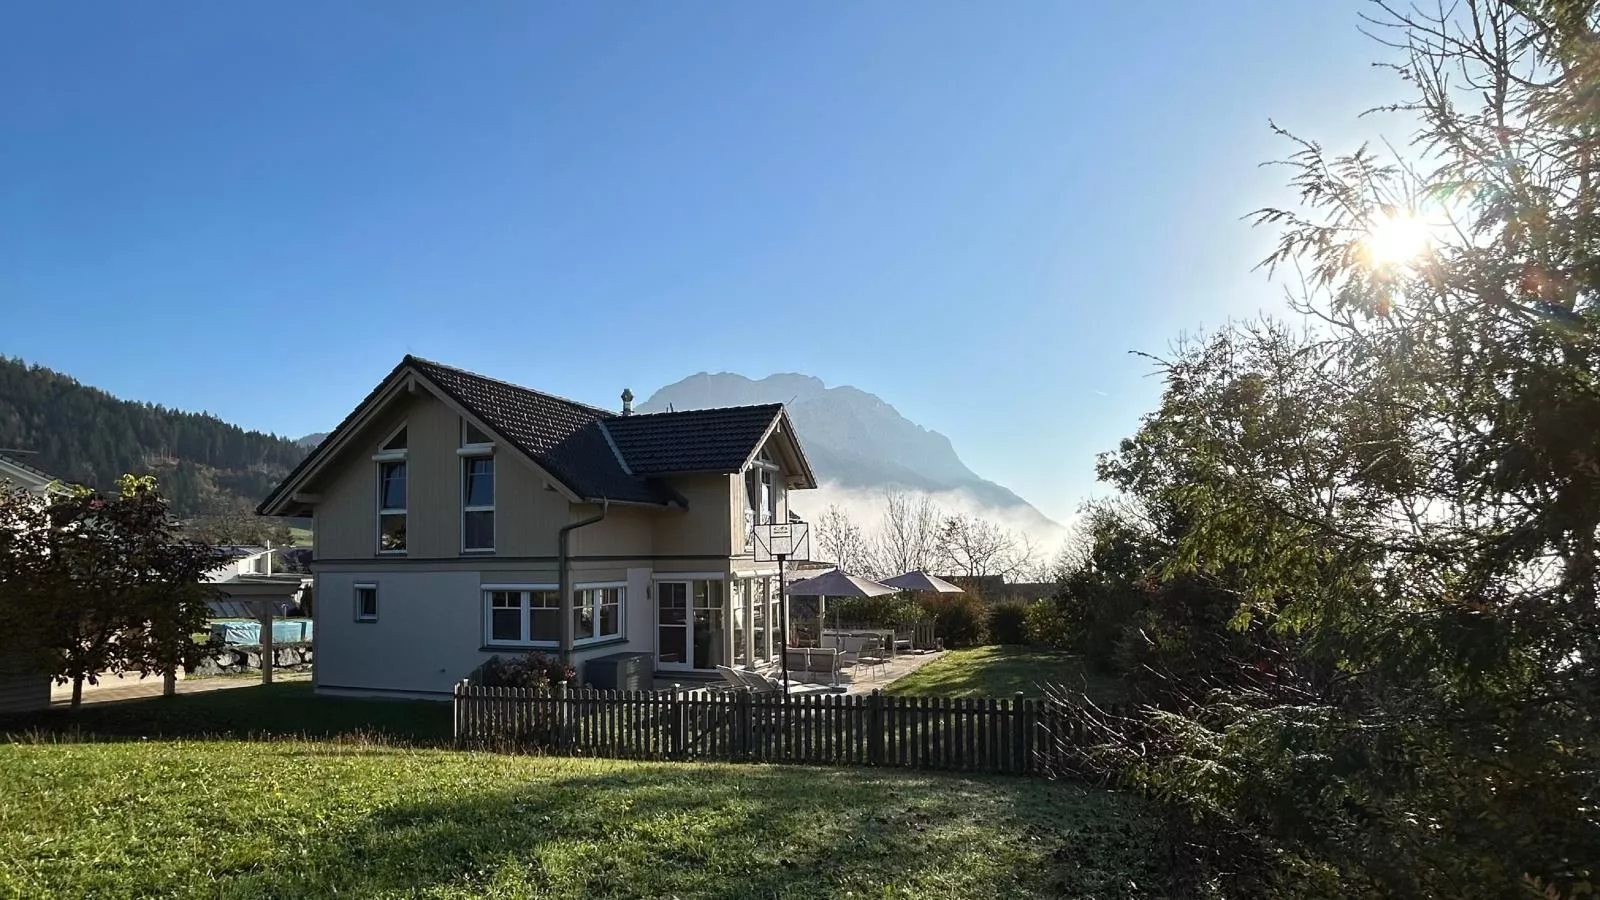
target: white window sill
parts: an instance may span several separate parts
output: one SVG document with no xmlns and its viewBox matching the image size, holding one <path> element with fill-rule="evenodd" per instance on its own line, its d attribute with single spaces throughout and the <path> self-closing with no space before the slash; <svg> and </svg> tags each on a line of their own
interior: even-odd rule
<svg viewBox="0 0 1600 900">
<path fill-rule="evenodd" d="M 462 555 L 491 555 L 495 553 L 495 548 L 462 548 Z"/>
</svg>

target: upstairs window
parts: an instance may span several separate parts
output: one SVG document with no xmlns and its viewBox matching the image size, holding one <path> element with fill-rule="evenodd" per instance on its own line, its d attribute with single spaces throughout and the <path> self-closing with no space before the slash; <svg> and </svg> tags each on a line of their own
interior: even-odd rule
<svg viewBox="0 0 1600 900">
<path fill-rule="evenodd" d="M 462 424 L 463 428 L 462 447 L 490 446 L 493 442 L 491 437 L 481 430 L 463 419 Z"/>
<path fill-rule="evenodd" d="M 383 553 L 402 553 L 406 551 L 407 495 L 406 429 L 402 427 L 384 443 L 374 458 L 378 465 L 378 550 Z"/>
<path fill-rule="evenodd" d="M 779 467 L 766 452 L 762 451 L 745 472 L 745 489 L 747 504 L 746 520 L 750 524 L 769 524 L 778 522 L 779 478 Z"/>
<path fill-rule="evenodd" d="M 463 458 L 463 512 L 462 527 L 464 551 L 492 551 L 495 547 L 494 472 L 494 458 L 490 456 Z"/>
<path fill-rule="evenodd" d="M 465 419 L 461 420 L 461 445 L 457 452 L 462 459 L 461 492 L 462 513 L 461 530 L 463 552 L 492 552 L 495 548 L 495 480 L 494 445 L 490 437 Z"/>
</svg>

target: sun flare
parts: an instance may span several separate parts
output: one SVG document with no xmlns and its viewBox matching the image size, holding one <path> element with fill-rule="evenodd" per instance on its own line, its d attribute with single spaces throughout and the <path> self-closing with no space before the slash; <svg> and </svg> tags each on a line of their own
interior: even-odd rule
<svg viewBox="0 0 1600 900">
<path fill-rule="evenodd" d="M 1428 250 L 1431 240 L 1429 227 L 1420 219 L 1407 213 L 1397 213 L 1374 221 L 1370 226 L 1364 242 L 1369 260 L 1374 266 L 1402 265 L 1412 262 Z"/>
</svg>

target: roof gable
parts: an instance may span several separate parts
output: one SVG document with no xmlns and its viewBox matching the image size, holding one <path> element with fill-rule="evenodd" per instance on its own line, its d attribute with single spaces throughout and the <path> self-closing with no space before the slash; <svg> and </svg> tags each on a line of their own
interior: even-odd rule
<svg viewBox="0 0 1600 900">
<path fill-rule="evenodd" d="M 626 416 L 421 358 L 408 355 L 258 507 L 259 514 L 284 515 L 293 489 L 310 479 L 379 406 L 386 406 L 412 376 L 480 422 L 496 438 L 523 454 L 579 501 L 605 500 L 666 506 L 683 504 L 682 498 L 657 477 L 671 473 L 741 471 L 773 432 L 782 427 L 803 470 L 799 474 L 814 487 L 815 481 L 780 404 Z"/>
<path fill-rule="evenodd" d="M 605 427 L 629 469 L 637 475 L 695 472 L 739 472 L 756 451 L 783 411 L 781 403 L 764 405 L 623 416 L 605 419 Z"/>
</svg>

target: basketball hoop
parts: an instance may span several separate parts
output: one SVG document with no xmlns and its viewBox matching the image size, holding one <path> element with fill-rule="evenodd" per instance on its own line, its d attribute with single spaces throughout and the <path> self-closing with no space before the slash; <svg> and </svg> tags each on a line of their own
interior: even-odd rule
<svg viewBox="0 0 1600 900">
<path fill-rule="evenodd" d="M 753 526 L 753 560 L 759 562 L 786 561 L 809 561 L 811 553 L 809 523 L 799 522 L 795 523 L 772 523 Z"/>
<path fill-rule="evenodd" d="M 760 562 L 776 561 L 778 565 L 779 608 L 783 642 L 781 658 L 785 699 L 789 694 L 788 650 L 789 638 L 788 627 L 789 621 L 788 598 L 784 577 L 785 563 L 790 560 L 807 561 L 810 556 L 809 524 L 802 522 L 786 523 L 767 523 L 753 526 L 753 560 Z"/>
</svg>

